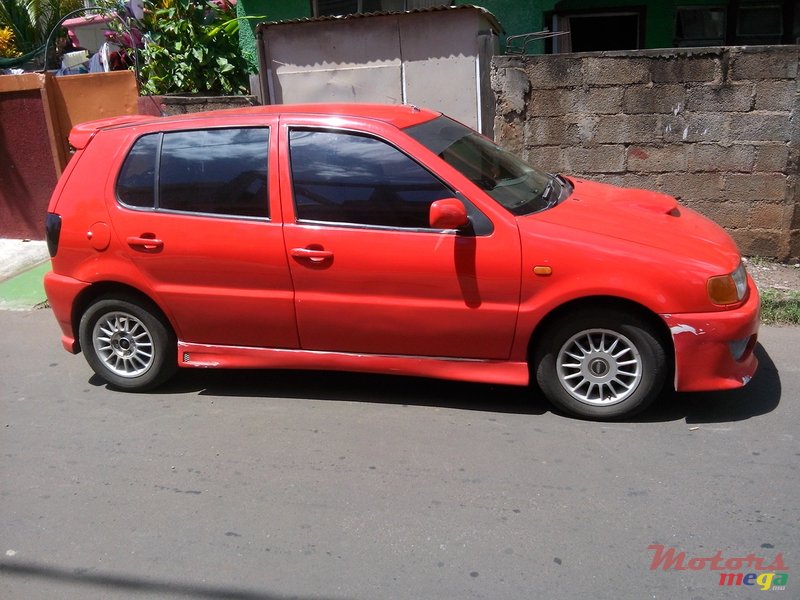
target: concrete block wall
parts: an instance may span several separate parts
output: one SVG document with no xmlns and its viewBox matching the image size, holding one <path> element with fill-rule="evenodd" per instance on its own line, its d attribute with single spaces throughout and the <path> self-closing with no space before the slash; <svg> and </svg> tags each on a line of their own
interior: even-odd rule
<svg viewBox="0 0 800 600">
<path fill-rule="evenodd" d="M 785 259 L 800 257 L 800 85 L 798 81 L 800 46 L 768 46 L 760 47 L 726 47 L 551 55 L 494 57 L 492 68 L 492 83 L 497 105 L 494 133 L 497 142 L 549 171 L 591 178 L 623 186 L 645 188 L 667 193 L 718 222 L 732 234 L 744 254 Z"/>
<path fill-rule="evenodd" d="M 138 101 L 138 110 L 140 114 L 156 116 L 172 116 L 191 113 L 238 108 L 257 105 L 258 101 L 255 96 L 247 95 L 226 96 L 170 95 L 158 95 L 156 96 L 139 96 Z"/>
</svg>

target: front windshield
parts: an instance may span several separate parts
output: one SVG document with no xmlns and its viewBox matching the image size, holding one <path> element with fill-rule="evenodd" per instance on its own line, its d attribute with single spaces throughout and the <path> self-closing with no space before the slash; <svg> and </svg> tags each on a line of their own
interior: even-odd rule
<svg viewBox="0 0 800 600">
<path fill-rule="evenodd" d="M 433 120 L 407 128 L 405 132 L 432 151 L 478 186 L 513 214 L 522 215 L 540 211 L 553 206 L 561 196 L 561 185 L 556 178 L 529 165 L 513 154 L 503 149 L 473 130 L 445 116 L 441 116 Z"/>
</svg>

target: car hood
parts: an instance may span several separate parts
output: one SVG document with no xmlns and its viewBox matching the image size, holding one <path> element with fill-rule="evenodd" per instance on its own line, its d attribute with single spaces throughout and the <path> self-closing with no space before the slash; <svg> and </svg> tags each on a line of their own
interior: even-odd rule
<svg viewBox="0 0 800 600">
<path fill-rule="evenodd" d="M 738 264 L 740 257 L 736 244 L 724 229 L 711 220 L 678 203 L 676 199 L 665 194 L 639 189 L 622 188 L 607 184 L 572 178 L 574 189 L 570 196 L 553 208 L 535 215 L 541 221 L 605 236 L 668 252 L 733 268 Z"/>
</svg>

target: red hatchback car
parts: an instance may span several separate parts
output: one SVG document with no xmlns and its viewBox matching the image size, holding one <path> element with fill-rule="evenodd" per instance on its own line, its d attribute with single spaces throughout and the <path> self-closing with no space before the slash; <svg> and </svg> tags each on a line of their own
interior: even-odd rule
<svg viewBox="0 0 800 600">
<path fill-rule="evenodd" d="M 622 188 L 537 170 L 469 128 L 439 113 L 410 106 L 320 105 L 266 106 L 164 118 L 133 116 L 89 122 L 75 127 L 69 139 L 76 151 L 53 194 L 45 226 L 53 266 L 43 282 L 67 351 L 82 353 L 97 374 L 118 390 L 145 390 L 163 383 L 180 367 L 325 369 L 385 373 L 538 387 L 552 404 L 569 414 L 592 419 L 624 419 L 645 408 L 669 385 L 680 391 L 719 390 L 744 386 L 756 370 L 755 347 L 759 322 L 759 296 L 732 239 L 716 224 L 660 193 Z"/>
</svg>

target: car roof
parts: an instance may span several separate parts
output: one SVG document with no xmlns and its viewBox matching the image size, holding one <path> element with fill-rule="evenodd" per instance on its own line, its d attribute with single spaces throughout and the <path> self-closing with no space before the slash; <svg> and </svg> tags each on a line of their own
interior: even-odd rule
<svg viewBox="0 0 800 600">
<path fill-rule="evenodd" d="M 189 122 L 202 119 L 217 118 L 235 121 L 238 116 L 243 117 L 285 115 L 309 115 L 365 118 L 380 121 L 402 129 L 414 125 L 431 120 L 441 115 L 442 113 L 406 104 L 342 103 L 318 103 L 316 104 L 288 104 L 251 106 L 192 113 L 163 117 L 144 115 L 126 115 L 84 122 L 74 126 L 69 136 L 69 142 L 76 149 L 84 148 L 89 141 L 99 130 L 159 123 Z"/>
</svg>

